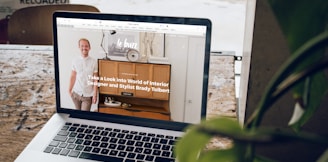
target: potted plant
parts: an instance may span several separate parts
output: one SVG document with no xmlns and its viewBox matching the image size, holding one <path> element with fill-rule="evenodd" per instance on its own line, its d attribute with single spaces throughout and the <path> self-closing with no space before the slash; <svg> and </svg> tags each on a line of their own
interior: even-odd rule
<svg viewBox="0 0 328 162">
<path fill-rule="evenodd" d="M 177 157 L 180 162 L 188 162 L 199 161 L 203 162 L 224 161 L 241 161 L 245 162 L 262 161 L 271 161 L 275 160 L 256 154 L 255 147 L 260 144 L 280 144 L 286 141 L 290 141 L 295 140 L 304 142 L 317 143 L 328 148 L 328 137 L 317 134 L 314 132 L 306 132 L 301 129 L 304 124 L 308 122 L 316 111 L 323 98 L 327 93 L 328 86 L 327 81 L 323 70 L 328 67 L 328 60 L 325 56 L 325 50 L 328 45 L 328 32 L 327 28 L 328 20 L 328 12 L 325 11 L 328 7 L 328 1 L 320 0 L 320 2 L 310 3 L 305 0 L 294 1 L 274 0 L 268 0 L 269 3 L 278 21 L 287 41 L 291 55 L 271 79 L 266 88 L 255 110 L 247 121 L 243 127 L 235 120 L 224 118 L 219 118 L 207 120 L 198 125 L 189 127 L 186 134 L 178 142 L 175 150 Z M 261 123 L 265 115 L 275 102 L 288 91 L 292 91 L 293 97 L 295 101 L 294 112 L 289 123 L 285 123 L 292 129 L 285 129 L 277 127 L 261 127 Z M 229 149 L 207 150 L 204 148 L 212 138 L 217 136 L 223 136 L 231 138 L 233 144 Z M 328 161 L 328 150 L 318 157 L 318 161 Z"/>
</svg>

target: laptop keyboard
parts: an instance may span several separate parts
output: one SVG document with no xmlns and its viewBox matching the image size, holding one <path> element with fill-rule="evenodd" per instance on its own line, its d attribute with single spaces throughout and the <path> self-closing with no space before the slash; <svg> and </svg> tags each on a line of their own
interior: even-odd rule
<svg viewBox="0 0 328 162">
<path fill-rule="evenodd" d="M 112 161 L 110 162 L 123 161 L 129 162 L 138 161 L 174 162 L 173 153 L 173 146 L 178 137 L 163 135 L 158 134 L 124 130 L 118 129 L 99 127 L 87 125 L 68 123 L 66 123 L 45 149 L 43 152 L 55 154 L 62 156 L 68 156 L 72 157 L 102 161 Z"/>
</svg>

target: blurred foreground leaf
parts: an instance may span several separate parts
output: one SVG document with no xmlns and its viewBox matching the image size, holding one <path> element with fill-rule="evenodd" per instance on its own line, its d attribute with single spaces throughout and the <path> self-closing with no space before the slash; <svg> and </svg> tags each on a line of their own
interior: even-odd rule
<svg viewBox="0 0 328 162">
<path fill-rule="evenodd" d="M 328 21 L 328 11 L 327 13 L 328 4 L 328 0 L 317 0 L 314 2 L 310 2 L 307 0 L 268 0 L 269 3 L 274 13 L 287 40 L 290 51 L 292 54 L 310 39 L 318 35 L 327 29 Z M 292 126 L 295 130 L 299 130 L 312 116 L 317 109 L 328 89 L 327 79 L 322 71 L 321 73 L 309 77 L 310 82 L 308 86 L 304 81 L 293 88 L 293 96 L 304 111 L 299 120 L 293 122 Z M 297 71 L 301 70 L 318 61 L 324 57 L 324 46 L 320 49 L 313 52 L 311 56 L 301 61 L 298 66 L 287 70 Z"/>
</svg>

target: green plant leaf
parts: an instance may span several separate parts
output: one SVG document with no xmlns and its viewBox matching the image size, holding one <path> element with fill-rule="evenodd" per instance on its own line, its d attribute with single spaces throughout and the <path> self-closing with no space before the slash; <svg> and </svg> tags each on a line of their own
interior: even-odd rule
<svg viewBox="0 0 328 162">
<path fill-rule="evenodd" d="M 177 143 L 174 151 L 179 162 L 196 162 L 198 159 L 199 155 L 204 149 L 206 145 L 212 137 L 209 135 L 202 132 L 199 132 L 196 128 L 196 126 L 191 126 L 193 127 L 189 127 L 187 132 L 186 133 Z"/>
<path fill-rule="evenodd" d="M 238 122 L 235 120 L 224 118 L 214 118 L 216 119 L 212 119 L 205 121 L 203 121 L 200 125 L 194 126 L 192 126 L 188 128 L 186 133 L 177 143 L 175 150 L 176 156 L 177 154 L 177 159 L 182 162 L 195 162 L 199 160 L 200 155 L 202 155 L 203 151 L 205 151 L 206 146 L 213 137 L 213 133 L 212 135 L 210 131 L 204 131 L 203 127 L 207 130 L 213 130 L 217 132 L 223 132 L 229 134 L 242 134 L 242 129 Z"/>
<path fill-rule="evenodd" d="M 277 162 L 277 161 L 270 159 L 266 157 L 260 156 L 256 156 L 254 160 L 254 162 Z"/>
<path fill-rule="evenodd" d="M 236 142 L 233 147 L 229 149 L 219 150 L 215 150 L 205 151 L 202 155 L 201 153 L 200 160 L 197 162 L 273 162 L 275 161 L 266 157 L 260 156 L 255 156 L 255 158 L 247 158 L 246 155 L 247 149 L 246 151 L 248 144 L 246 143 L 240 142 Z"/>
<path fill-rule="evenodd" d="M 317 162 L 327 162 L 328 160 L 328 149 L 325 150 L 325 151 L 320 157 Z"/>
<path fill-rule="evenodd" d="M 316 111 L 320 104 L 323 98 L 326 94 L 328 89 L 327 80 L 325 76 L 321 73 L 317 74 L 313 78 L 315 83 L 311 84 L 308 88 L 311 89 L 309 98 L 308 99 L 308 103 L 309 104 L 305 105 L 304 112 L 300 119 L 296 122 L 290 125 L 295 131 L 299 131 L 304 124 L 311 118 Z"/>
<path fill-rule="evenodd" d="M 228 118 L 222 117 L 217 117 L 219 118 L 214 118 L 209 120 L 205 122 L 200 125 L 201 127 L 204 126 L 206 128 L 216 130 L 222 132 L 232 133 L 236 134 L 239 133 L 243 133 L 242 127 L 240 125 L 235 119 Z"/>
<path fill-rule="evenodd" d="M 200 158 L 200 161 L 198 162 L 234 162 L 243 161 L 240 155 L 244 155 L 239 153 L 235 147 L 237 146 L 234 146 L 234 147 L 230 149 L 220 150 L 212 150 L 204 152 Z"/>
<path fill-rule="evenodd" d="M 328 14 L 327 10 L 328 6 L 328 0 L 318 0 L 314 3 L 309 3 L 308 0 L 288 0 L 290 1 L 282 0 L 268 0 L 269 3 L 274 12 L 283 32 L 287 39 L 288 45 L 292 54 L 298 49 L 306 42 L 313 37 L 326 30 L 327 30 L 328 18 Z M 328 89 L 327 79 L 322 72 L 311 77 L 311 82 L 309 87 L 303 82 L 294 87 L 293 92 L 294 99 L 298 102 L 302 102 L 308 100 L 307 104 L 301 104 L 305 110 L 301 118 L 296 122 L 291 127 L 298 131 L 308 120 L 314 113 L 317 109 Z M 312 56 L 301 62 L 299 64 L 295 69 L 298 71 L 307 67 L 314 62 L 318 61 L 324 57 L 324 47 L 319 51 L 315 51 Z M 308 98 L 304 98 L 304 97 L 309 89 Z"/>
</svg>

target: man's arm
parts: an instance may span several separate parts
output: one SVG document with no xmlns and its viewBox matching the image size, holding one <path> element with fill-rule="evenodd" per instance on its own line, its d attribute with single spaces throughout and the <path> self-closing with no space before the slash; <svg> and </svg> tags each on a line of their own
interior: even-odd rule
<svg viewBox="0 0 328 162">
<path fill-rule="evenodd" d="M 93 96 L 92 100 L 93 104 L 96 104 L 97 100 L 98 90 L 98 85 L 97 87 L 98 83 L 97 85 L 98 81 L 99 80 L 95 79 L 93 80 L 94 84 Z M 94 74 L 93 72 L 94 78 L 98 78 L 98 72 L 95 72 Z"/>
<path fill-rule="evenodd" d="M 76 71 L 72 70 L 69 83 L 69 87 L 68 91 L 70 96 L 72 96 L 72 90 L 76 80 Z"/>
</svg>

